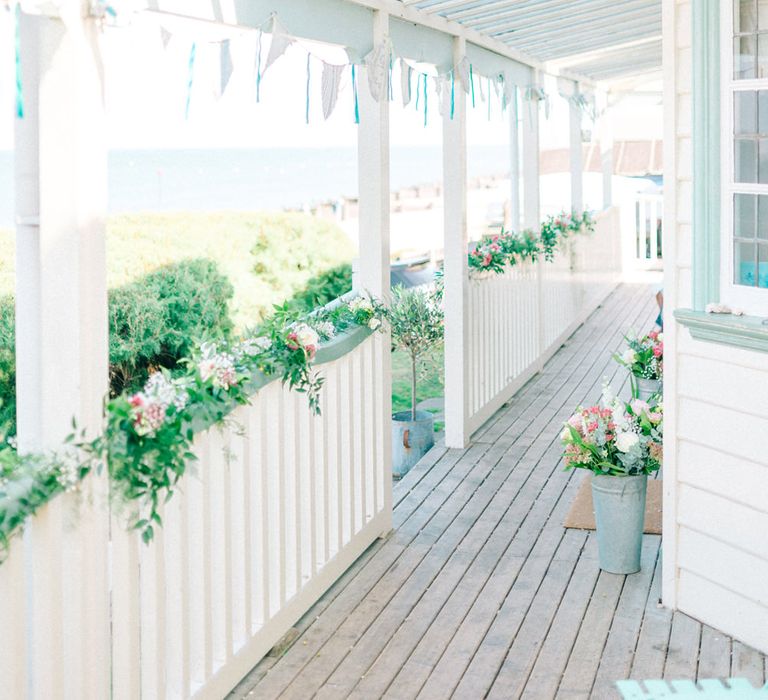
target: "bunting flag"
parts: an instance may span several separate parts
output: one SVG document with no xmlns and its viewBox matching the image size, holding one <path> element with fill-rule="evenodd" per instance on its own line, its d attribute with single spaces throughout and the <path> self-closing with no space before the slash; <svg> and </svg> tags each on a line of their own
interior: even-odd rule
<svg viewBox="0 0 768 700">
<path fill-rule="evenodd" d="M 171 39 L 172 35 L 165 27 L 161 27 L 160 32 L 163 49 L 167 49 Z"/>
<path fill-rule="evenodd" d="M 262 76 L 261 64 L 262 56 L 262 50 L 263 32 L 260 29 L 258 39 L 255 59 L 256 69 L 256 100 L 258 104 L 260 101 L 260 88 Z"/>
<path fill-rule="evenodd" d="M 470 63 L 470 77 L 471 99 L 471 103 L 474 110 L 476 105 L 475 92 L 474 79 L 473 68 Z"/>
<path fill-rule="evenodd" d="M 471 84 L 471 74 L 472 68 L 468 59 L 465 55 L 455 68 L 454 73 L 458 73 L 458 77 L 462 88 L 466 94 L 470 94 Z"/>
<path fill-rule="evenodd" d="M 21 10 L 20 5 L 16 5 L 14 13 L 14 35 L 15 57 L 15 99 L 16 117 L 23 120 L 25 111 L 24 106 L 22 73 L 21 58 L 20 23 L 20 16 Z"/>
<path fill-rule="evenodd" d="M 323 63 L 323 69 L 321 81 L 322 104 L 324 119 L 328 119 L 336 106 L 342 77 L 345 66 Z"/>
<path fill-rule="evenodd" d="M 371 95 L 377 102 L 387 98 L 385 91 L 388 85 L 388 71 L 391 51 L 389 42 L 385 40 L 378 45 L 364 58 L 364 62 L 368 79 L 368 84 Z"/>
<path fill-rule="evenodd" d="M 355 65 L 353 62 L 351 65 L 351 71 L 353 91 L 354 105 L 354 113 L 355 123 L 360 124 L 359 101 L 358 88 Z"/>
<path fill-rule="evenodd" d="M 478 80 L 479 91 L 480 95 L 481 102 L 485 102 L 486 101 L 486 97 L 485 92 L 483 86 L 483 84 L 482 75 Z"/>
<path fill-rule="evenodd" d="M 306 96 L 305 119 L 306 124 L 309 124 L 310 110 L 310 103 L 311 81 L 311 54 L 307 54 L 306 74 L 307 72 L 306 85 Z"/>
<path fill-rule="evenodd" d="M 505 107 L 512 103 L 515 89 L 516 86 L 508 74 L 505 74 L 503 79 L 504 101 L 504 105 Z"/>
<path fill-rule="evenodd" d="M 194 68 L 196 53 L 196 44 L 194 41 L 191 46 L 188 62 L 188 76 L 187 95 L 185 111 L 185 119 L 189 118 L 192 90 L 194 78 Z"/>
<path fill-rule="evenodd" d="M 223 95 L 228 85 L 233 72 L 233 67 L 230 40 L 226 39 L 221 42 L 220 49 L 220 89 L 219 96 Z"/>
<path fill-rule="evenodd" d="M 410 65 L 406 64 L 403 60 L 400 64 L 401 78 L 401 88 L 403 107 L 405 107 L 410 103 L 412 95 L 411 94 L 411 79 L 413 71 Z"/>
<path fill-rule="evenodd" d="M 294 39 L 285 33 L 275 17 L 273 21 L 272 39 L 265 64 L 261 74 L 263 76 L 271 65 L 284 54 L 287 49 L 294 43 Z"/>
</svg>

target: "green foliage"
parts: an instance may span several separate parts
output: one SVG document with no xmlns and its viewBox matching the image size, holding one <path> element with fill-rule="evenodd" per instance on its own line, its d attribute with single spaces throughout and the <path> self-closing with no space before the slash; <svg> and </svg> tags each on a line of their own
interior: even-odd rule
<svg viewBox="0 0 768 700">
<path fill-rule="evenodd" d="M 417 385 L 419 377 L 419 359 L 434 349 L 442 341 L 444 332 L 444 318 L 443 311 L 434 291 L 417 287 L 408 289 L 399 286 L 392 289 L 392 303 L 386 315 L 390 325 L 393 349 L 406 353 L 411 361 L 411 409 L 414 420 L 417 401 Z"/>
<path fill-rule="evenodd" d="M 290 299 L 290 305 L 300 311 L 308 312 L 325 305 L 351 291 L 352 287 L 352 266 L 348 262 L 325 271 L 309 279 L 305 286 Z"/>
<path fill-rule="evenodd" d="M 0 296 L 0 435 L 5 427 L 15 426 L 16 402 L 15 386 L 16 376 L 15 351 L 15 313 L 13 297 L 9 296 Z"/>
</svg>

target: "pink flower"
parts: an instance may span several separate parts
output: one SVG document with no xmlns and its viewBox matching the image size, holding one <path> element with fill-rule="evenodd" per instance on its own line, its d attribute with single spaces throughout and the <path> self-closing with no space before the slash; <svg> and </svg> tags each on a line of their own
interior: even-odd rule
<svg viewBox="0 0 768 700">
<path fill-rule="evenodd" d="M 655 345 L 653 349 L 653 353 L 656 358 L 658 358 L 662 357 L 663 353 L 663 343 L 658 343 L 660 344 Z"/>
<path fill-rule="evenodd" d="M 482 265 L 486 267 L 490 265 L 492 258 L 492 257 L 490 253 L 486 253 L 483 258 Z"/>
<path fill-rule="evenodd" d="M 294 332 L 292 332 L 287 335 L 287 342 L 286 344 L 290 350 L 298 350 L 300 346 L 298 340 L 297 334 Z"/>
<path fill-rule="evenodd" d="M 143 406 L 145 403 L 145 399 L 141 393 L 137 393 L 130 397 L 129 402 L 132 407 L 137 408 Z"/>
<path fill-rule="evenodd" d="M 655 341 L 658 337 L 658 331 L 657 331 L 654 330 L 649 332 L 648 336 L 650 339 Z"/>
</svg>

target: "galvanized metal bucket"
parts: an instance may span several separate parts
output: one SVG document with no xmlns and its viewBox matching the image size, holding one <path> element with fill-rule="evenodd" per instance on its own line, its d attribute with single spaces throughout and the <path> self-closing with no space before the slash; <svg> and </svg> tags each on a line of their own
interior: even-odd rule
<svg viewBox="0 0 768 700">
<path fill-rule="evenodd" d="M 644 378 L 638 377 L 634 377 L 634 381 L 636 382 L 638 399 L 646 401 L 656 394 L 661 395 L 663 387 L 661 380 Z"/>
<path fill-rule="evenodd" d="M 413 422 L 411 411 L 407 410 L 393 414 L 392 427 L 392 451 L 393 477 L 400 478 L 406 474 L 427 452 L 434 444 L 434 419 L 432 414 L 426 411 L 416 410 L 416 420 Z"/>
<path fill-rule="evenodd" d="M 641 551 L 646 499 L 647 475 L 631 476 L 616 476 L 594 475 L 592 481 L 592 489 L 598 544 L 600 568 L 607 572 L 619 574 L 630 574 L 639 571 L 641 567 Z"/>
</svg>

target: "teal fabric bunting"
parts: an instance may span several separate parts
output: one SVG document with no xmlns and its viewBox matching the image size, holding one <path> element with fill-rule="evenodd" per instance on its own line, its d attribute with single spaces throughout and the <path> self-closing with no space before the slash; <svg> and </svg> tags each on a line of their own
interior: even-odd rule
<svg viewBox="0 0 768 700">
<path fill-rule="evenodd" d="M 356 73 L 355 64 L 353 63 L 351 68 L 352 82 L 354 101 L 354 112 L 355 124 L 360 124 L 359 105 L 359 101 L 357 80 Z"/>
<path fill-rule="evenodd" d="M 192 42 L 188 63 L 188 85 L 185 112 L 185 119 L 188 119 L 189 115 L 191 100 L 194 77 L 194 70 L 196 51 L 196 42 Z"/>
<path fill-rule="evenodd" d="M 24 118 L 24 106 L 21 58 L 21 46 L 20 31 L 21 9 L 20 4 L 16 4 L 14 16 L 15 48 L 15 96 L 16 116 L 20 119 Z"/>
</svg>

